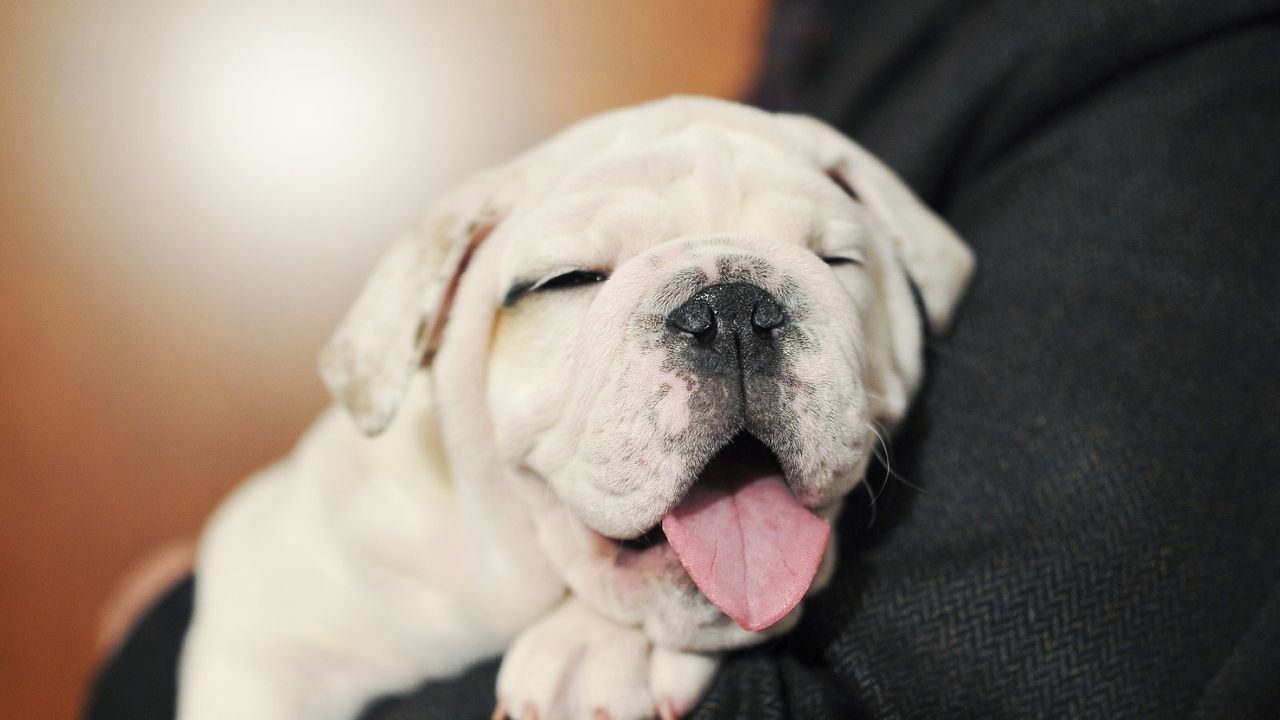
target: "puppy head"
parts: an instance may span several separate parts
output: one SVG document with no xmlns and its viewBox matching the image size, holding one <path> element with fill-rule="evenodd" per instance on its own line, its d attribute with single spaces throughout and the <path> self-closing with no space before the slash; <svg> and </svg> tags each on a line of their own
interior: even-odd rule
<svg viewBox="0 0 1280 720">
<path fill-rule="evenodd" d="M 826 126 L 807 118 L 774 115 L 719 101 L 678 98 L 604 115 L 570 129 L 510 164 L 480 177 L 436 206 L 422 230 L 394 245 L 321 358 L 325 381 L 366 432 L 377 433 L 389 423 L 413 372 L 434 354 L 433 379 L 451 466 L 459 482 L 497 483 L 496 498 L 514 495 L 530 514 L 543 549 L 577 594 L 620 622 L 643 623 L 656 642 L 687 648 L 715 649 L 751 641 L 754 630 L 787 628 L 799 599 L 830 572 L 825 527 L 864 472 L 878 425 L 891 426 L 901 418 L 920 379 L 923 329 L 909 278 L 915 279 L 930 325 L 944 327 L 972 269 L 971 253 L 882 164 Z M 735 542 L 720 542 L 720 532 L 737 533 Z"/>
</svg>

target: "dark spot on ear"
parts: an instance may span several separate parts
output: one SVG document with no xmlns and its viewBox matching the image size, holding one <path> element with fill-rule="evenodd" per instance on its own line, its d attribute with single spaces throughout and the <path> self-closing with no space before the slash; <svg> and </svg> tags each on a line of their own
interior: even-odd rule
<svg viewBox="0 0 1280 720">
<path fill-rule="evenodd" d="M 422 317 L 418 322 L 415 333 L 415 347 L 423 348 L 423 354 L 420 363 L 420 367 L 427 368 L 431 366 L 435 353 L 435 347 L 423 346 L 429 342 L 428 334 L 430 331 L 430 325 L 428 317 Z"/>
<path fill-rule="evenodd" d="M 856 201 L 861 202 L 859 194 L 851 187 L 843 176 L 836 169 L 829 169 L 826 173 L 829 178 L 849 196 Z"/>
<path fill-rule="evenodd" d="M 468 225 L 469 238 L 456 268 L 447 284 L 434 322 L 428 322 L 428 318 L 423 318 L 418 327 L 418 332 L 425 332 L 429 329 L 430 333 L 426 340 L 422 362 L 422 367 L 428 367 L 432 361 L 451 311 L 462 278 L 480 245 L 496 227 L 494 223 L 482 224 L 477 221 Z"/>
</svg>

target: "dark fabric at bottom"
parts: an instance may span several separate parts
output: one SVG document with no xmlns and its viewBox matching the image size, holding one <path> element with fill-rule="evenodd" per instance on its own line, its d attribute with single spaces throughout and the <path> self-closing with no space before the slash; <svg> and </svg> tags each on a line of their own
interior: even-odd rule
<svg viewBox="0 0 1280 720">
<path fill-rule="evenodd" d="M 790 637 L 731 656 L 693 718 L 1280 718 L 1280 189 L 1280 6 L 1263 0 L 947 1 L 943 0 L 777 1 L 760 104 L 824 117 L 882 157 L 959 230 L 978 255 L 979 272 L 951 333 L 930 347 L 928 384 L 893 445 L 893 478 L 876 468 L 867 481 L 877 494 L 873 522 L 868 492 L 857 493 L 839 527 L 842 557 L 831 588 L 806 602 L 806 618 Z M 176 639 L 185 619 L 162 608 L 147 619 L 101 679 L 93 719 L 166 717 Z M 458 678 L 376 705 L 369 718 L 485 718 L 491 709 L 495 665 L 492 661 Z M 140 693 L 136 710 L 112 713 L 129 693 Z"/>
<path fill-rule="evenodd" d="M 179 583 L 149 609 L 130 631 L 123 644 L 103 667 L 94 682 L 86 715 L 92 720 L 169 720 L 174 717 L 176 700 L 176 669 L 183 638 L 191 617 L 195 584 L 190 577 Z"/>
</svg>

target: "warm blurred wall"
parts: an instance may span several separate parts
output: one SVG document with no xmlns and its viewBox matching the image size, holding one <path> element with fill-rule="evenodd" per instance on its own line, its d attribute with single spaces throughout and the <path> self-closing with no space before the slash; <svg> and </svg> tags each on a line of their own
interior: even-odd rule
<svg viewBox="0 0 1280 720">
<path fill-rule="evenodd" d="M 313 369 L 313 355 L 390 234 L 410 224 L 432 193 L 464 171 L 502 158 L 573 119 L 603 108 L 675 92 L 738 96 L 747 85 L 759 51 L 764 0 L 519 1 L 314 3 L 140 0 L 8 2 L 0 5 L 0 385 L 5 411 L 0 417 L 0 710 L 6 717 L 72 718 L 81 704 L 97 610 L 114 582 L 142 552 L 169 538 L 193 534 L 218 498 L 247 472 L 284 452 L 326 400 Z"/>
</svg>

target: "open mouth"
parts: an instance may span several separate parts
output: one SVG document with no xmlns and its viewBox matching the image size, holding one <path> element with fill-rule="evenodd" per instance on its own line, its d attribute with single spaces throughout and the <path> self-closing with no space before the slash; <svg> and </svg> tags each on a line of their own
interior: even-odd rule
<svg viewBox="0 0 1280 720">
<path fill-rule="evenodd" d="M 635 538 L 629 539 L 616 539 L 615 541 L 622 549 L 634 552 L 643 552 L 650 549 L 667 543 L 667 539 L 660 523 L 655 525 L 643 534 Z"/>
<path fill-rule="evenodd" d="M 801 600 L 811 584 L 826 548 L 829 526 L 797 501 L 787 484 L 779 460 L 763 443 L 748 433 L 740 433 L 708 463 L 684 498 L 653 528 L 640 537 L 619 543 L 623 548 L 640 551 L 668 543 L 696 585 L 709 600 L 747 631 L 761 631 L 785 617 Z"/>
<path fill-rule="evenodd" d="M 753 474 L 766 473 L 783 478 L 783 472 L 777 458 L 765 444 L 749 433 L 740 432 L 708 462 L 695 481 L 695 486 L 706 484 L 725 488 Z M 660 522 L 636 538 L 615 540 L 621 548 L 636 552 L 641 552 L 665 544 L 668 540 Z"/>
</svg>

